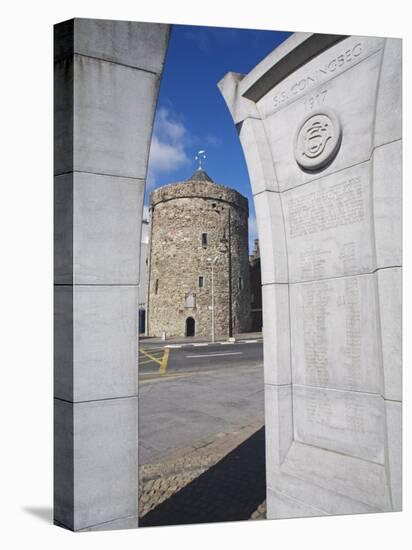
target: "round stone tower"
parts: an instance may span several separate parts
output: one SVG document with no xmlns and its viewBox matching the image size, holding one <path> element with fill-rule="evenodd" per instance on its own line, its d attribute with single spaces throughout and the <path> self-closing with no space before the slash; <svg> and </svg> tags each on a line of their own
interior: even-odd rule
<svg viewBox="0 0 412 550">
<path fill-rule="evenodd" d="M 213 328 L 216 336 L 231 336 L 250 329 L 250 290 L 248 252 L 248 200 L 235 190 L 214 183 L 204 170 L 200 168 L 187 181 L 166 185 L 152 192 L 150 199 L 151 220 L 148 267 L 147 335 L 160 337 L 164 332 L 168 336 L 212 336 Z"/>
</svg>

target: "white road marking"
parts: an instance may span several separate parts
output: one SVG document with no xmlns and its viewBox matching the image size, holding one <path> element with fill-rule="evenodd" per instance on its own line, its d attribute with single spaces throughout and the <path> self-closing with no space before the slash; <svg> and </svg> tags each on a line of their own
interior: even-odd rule
<svg viewBox="0 0 412 550">
<path fill-rule="evenodd" d="M 224 341 L 219 341 L 214 343 L 210 342 L 204 343 L 193 343 L 173 344 L 169 344 L 164 346 L 164 348 L 171 348 L 194 347 L 203 347 L 211 345 L 233 345 L 236 343 L 240 344 L 245 344 L 262 342 L 262 340 L 253 339 L 251 340 L 240 340 L 236 342 Z M 156 350 L 161 350 L 161 346 L 160 348 L 150 348 Z"/>
<path fill-rule="evenodd" d="M 222 353 L 219 353 L 205 354 L 187 355 L 184 357 L 189 358 L 210 357 L 223 356 L 232 355 L 236 355 L 243 354 L 243 352 L 226 352 Z"/>
</svg>

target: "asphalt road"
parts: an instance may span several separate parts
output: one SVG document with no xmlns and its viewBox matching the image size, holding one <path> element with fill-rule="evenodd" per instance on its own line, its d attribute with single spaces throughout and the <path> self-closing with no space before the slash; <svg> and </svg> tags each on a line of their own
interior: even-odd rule
<svg viewBox="0 0 412 550">
<path fill-rule="evenodd" d="M 206 346 L 199 344 L 194 346 L 177 349 L 171 349 L 167 368 L 168 372 L 185 370 L 190 369 L 201 369 L 227 367 L 238 367 L 244 365 L 255 365 L 263 363 L 263 350 L 262 343 L 237 343 L 224 345 L 220 344 Z"/>
<path fill-rule="evenodd" d="M 148 346 L 141 345 L 140 350 L 139 371 L 140 379 L 144 378 L 144 375 L 154 374 L 159 370 L 160 364 L 153 360 L 156 359 L 161 362 L 165 348 L 169 350 L 169 355 L 167 361 L 167 365 L 164 370 L 167 373 L 224 367 L 254 366 L 263 363 L 263 346 L 262 341 L 256 340 L 246 340 L 233 343 L 223 343 L 209 344 L 205 343 L 185 344 L 175 347 L 176 345 L 165 346 L 160 344 Z"/>
<path fill-rule="evenodd" d="M 169 348 L 167 366 L 164 361 L 165 355 L 164 345 L 141 347 L 139 365 L 139 464 L 151 463 L 172 450 L 194 445 L 200 445 L 218 434 L 232 432 L 252 422 L 264 419 L 263 358 L 262 341 L 253 342 L 237 342 L 233 344 L 185 345 L 178 348 Z"/>
</svg>

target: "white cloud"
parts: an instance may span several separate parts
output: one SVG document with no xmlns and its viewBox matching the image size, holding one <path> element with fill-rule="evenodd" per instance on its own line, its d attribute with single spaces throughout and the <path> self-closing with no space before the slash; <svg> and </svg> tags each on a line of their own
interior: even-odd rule
<svg viewBox="0 0 412 550">
<path fill-rule="evenodd" d="M 158 174 L 162 173 L 173 172 L 178 168 L 190 162 L 185 149 L 188 139 L 188 132 L 182 121 L 170 110 L 163 107 L 157 111 L 155 120 L 154 129 L 150 150 L 148 172 L 148 179 L 147 184 L 149 188 L 154 188 Z"/>
<path fill-rule="evenodd" d="M 154 173 L 165 172 L 171 172 L 189 160 L 184 150 L 184 145 L 181 143 L 161 141 L 156 135 L 152 138 L 149 161 L 149 167 Z"/>
<path fill-rule="evenodd" d="M 155 127 L 155 131 L 161 136 L 165 138 L 169 138 L 174 141 L 180 140 L 186 135 L 187 131 L 185 127 L 181 121 L 167 109 L 163 107 L 159 109 L 156 115 Z"/>
</svg>

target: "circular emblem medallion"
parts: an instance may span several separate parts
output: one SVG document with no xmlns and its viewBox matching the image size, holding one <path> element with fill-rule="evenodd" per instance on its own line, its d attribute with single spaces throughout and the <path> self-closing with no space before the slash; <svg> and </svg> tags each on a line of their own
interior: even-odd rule
<svg viewBox="0 0 412 550">
<path fill-rule="evenodd" d="M 295 158 L 300 167 L 305 170 L 316 170 L 324 167 L 331 162 L 336 155 L 340 146 L 342 135 L 341 126 L 338 118 L 332 111 L 313 112 L 307 117 L 306 117 L 297 133 L 295 144 Z"/>
</svg>

